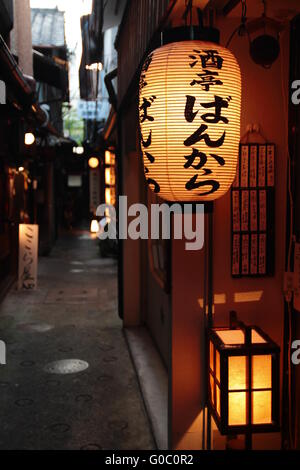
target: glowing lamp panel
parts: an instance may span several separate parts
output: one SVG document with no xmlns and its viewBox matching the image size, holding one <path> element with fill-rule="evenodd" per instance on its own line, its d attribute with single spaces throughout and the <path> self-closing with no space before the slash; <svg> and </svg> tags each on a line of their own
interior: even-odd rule
<svg viewBox="0 0 300 470">
<path fill-rule="evenodd" d="M 95 219 L 94 218 L 91 222 L 90 231 L 92 233 L 98 233 L 99 229 L 99 225 L 97 220 Z"/>
<path fill-rule="evenodd" d="M 105 164 L 108 165 L 115 165 L 115 154 L 112 152 L 108 150 L 106 150 L 105 153 Z"/>
<path fill-rule="evenodd" d="M 109 188 L 109 187 L 105 189 L 105 203 L 109 205 L 115 205 L 116 201 L 116 199 L 115 188 Z"/>
<path fill-rule="evenodd" d="M 108 185 L 112 186 L 115 185 L 115 171 L 113 167 L 109 167 L 105 169 L 105 184 Z"/>
</svg>

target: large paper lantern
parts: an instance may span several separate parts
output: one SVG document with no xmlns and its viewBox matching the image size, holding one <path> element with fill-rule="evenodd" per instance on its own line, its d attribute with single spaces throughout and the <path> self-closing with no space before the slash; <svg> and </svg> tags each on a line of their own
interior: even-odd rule
<svg viewBox="0 0 300 470">
<path fill-rule="evenodd" d="M 140 79 L 139 112 L 141 148 L 143 155 L 146 180 L 153 191 L 164 199 L 171 201 L 211 201 L 220 197 L 229 189 L 235 177 L 240 136 L 241 83 L 240 68 L 233 54 L 225 48 L 215 43 L 196 40 L 178 41 L 163 46 L 150 53 L 143 66 Z"/>
</svg>

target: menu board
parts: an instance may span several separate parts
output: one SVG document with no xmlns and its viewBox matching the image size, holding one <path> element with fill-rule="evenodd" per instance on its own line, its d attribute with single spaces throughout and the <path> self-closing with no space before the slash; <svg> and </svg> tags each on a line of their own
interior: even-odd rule
<svg viewBox="0 0 300 470">
<path fill-rule="evenodd" d="M 239 158 L 235 180 L 232 186 L 231 195 L 232 246 L 232 276 L 236 277 L 249 276 L 264 276 L 274 274 L 274 245 L 275 193 L 275 145 L 271 143 L 261 144 L 250 143 L 252 144 L 240 144 Z"/>
</svg>

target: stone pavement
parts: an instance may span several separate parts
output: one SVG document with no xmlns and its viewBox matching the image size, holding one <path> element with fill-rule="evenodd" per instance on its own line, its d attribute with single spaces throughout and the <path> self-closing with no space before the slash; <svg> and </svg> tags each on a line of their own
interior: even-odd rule
<svg viewBox="0 0 300 470">
<path fill-rule="evenodd" d="M 7 365 L 0 365 L 0 449 L 154 449 L 154 443 L 135 374 L 122 331 L 122 326 L 117 314 L 117 266 L 114 260 L 99 258 L 96 239 L 92 241 L 88 232 L 78 232 L 74 235 L 65 235 L 60 238 L 50 256 L 39 259 L 39 286 L 36 292 L 18 292 L 14 287 L 0 306 L 0 339 L 7 343 Z"/>
</svg>

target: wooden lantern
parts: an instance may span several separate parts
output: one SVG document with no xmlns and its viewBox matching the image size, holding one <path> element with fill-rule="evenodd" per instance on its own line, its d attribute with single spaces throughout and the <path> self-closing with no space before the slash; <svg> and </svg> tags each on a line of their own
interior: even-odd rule
<svg viewBox="0 0 300 470">
<path fill-rule="evenodd" d="M 209 330 L 209 407 L 221 434 L 251 434 L 257 432 L 279 431 L 279 360 L 280 348 L 257 326 L 245 327 L 241 322 L 238 327 L 220 328 L 213 328 Z"/>
</svg>

